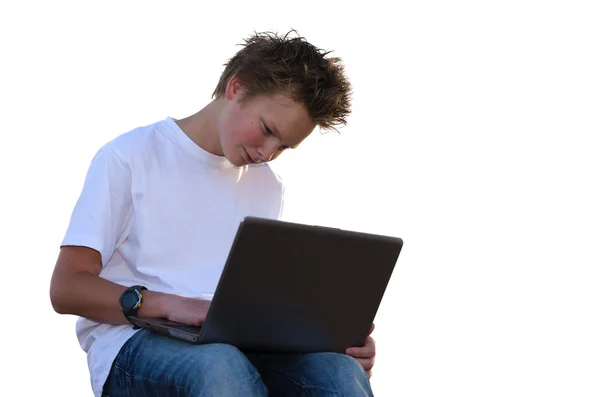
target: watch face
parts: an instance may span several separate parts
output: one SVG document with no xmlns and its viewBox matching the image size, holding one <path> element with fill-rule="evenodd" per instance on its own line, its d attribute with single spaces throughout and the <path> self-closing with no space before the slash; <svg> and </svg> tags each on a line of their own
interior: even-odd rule
<svg viewBox="0 0 600 397">
<path fill-rule="evenodd" d="M 138 303 L 138 296 L 135 291 L 128 291 L 122 296 L 122 300 L 121 302 L 123 307 L 127 309 L 131 309 L 135 307 Z"/>
</svg>

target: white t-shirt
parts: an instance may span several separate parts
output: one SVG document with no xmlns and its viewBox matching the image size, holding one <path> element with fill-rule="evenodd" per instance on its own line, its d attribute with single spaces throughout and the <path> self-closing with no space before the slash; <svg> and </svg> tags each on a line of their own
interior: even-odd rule
<svg viewBox="0 0 600 397">
<path fill-rule="evenodd" d="M 101 277 L 125 286 L 142 284 L 151 290 L 210 299 L 215 289 L 239 223 L 243 217 L 251 215 L 268 218 L 280 218 L 283 201 L 283 184 L 267 164 L 236 167 L 223 157 L 214 155 L 203 150 L 184 133 L 170 117 L 154 124 L 138 128 L 119 136 L 101 148 L 92 161 L 79 199 L 76 204 L 62 245 L 86 246 L 98 250 L 102 258 Z M 122 346 L 135 332 L 130 325 L 114 325 L 100 324 L 80 317 L 75 330 L 81 346 L 87 353 L 93 391 L 99 397 L 114 360 Z"/>
</svg>

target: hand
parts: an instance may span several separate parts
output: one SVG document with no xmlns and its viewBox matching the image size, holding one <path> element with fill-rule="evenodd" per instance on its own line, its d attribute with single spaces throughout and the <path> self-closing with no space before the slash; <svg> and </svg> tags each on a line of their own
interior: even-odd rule
<svg viewBox="0 0 600 397">
<path fill-rule="evenodd" d="M 169 294 L 166 298 L 164 303 L 166 318 L 171 321 L 194 326 L 201 326 L 205 320 L 211 301 L 197 298 L 182 297 L 177 295 Z"/>
<path fill-rule="evenodd" d="M 371 378 L 372 373 L 372 369 L 374 365 L 376 352 L 375 342 L 373 338 L 370 336 L 374 329 L 375 325 L 372 324 L 370 331 L 363 347 L 352 347 L 347 349 L 345 353 L 350 356 L 356 359 L 366 372 L 368 377 Z"/>
</svg>

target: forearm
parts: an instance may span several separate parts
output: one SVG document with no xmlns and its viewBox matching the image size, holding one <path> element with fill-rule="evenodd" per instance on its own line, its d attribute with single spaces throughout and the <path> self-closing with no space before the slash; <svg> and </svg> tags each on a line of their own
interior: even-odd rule
<svg viewBox="0 0 600 397">
<path fill-rule="evenodd" d="M 56 278 L 51 287 L 51 298 L 54 309 L 59 313 L 81 316 L 100 323 L 115 324 L 130 324 L 123 314 L 118 300 L 126 287 L 104 279 L 94 274 L 86 272 L 78 272 L 65 277 Z M 143 302 L 137 315 L 151 317 L 165 317 L 164 304 L 165 294 L 153 291 L 143 291 Z"/>
</svg>

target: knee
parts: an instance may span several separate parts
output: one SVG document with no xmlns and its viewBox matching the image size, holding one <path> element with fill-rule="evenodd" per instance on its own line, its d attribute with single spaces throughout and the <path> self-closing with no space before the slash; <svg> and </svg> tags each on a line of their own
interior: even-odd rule
<svg viewBox="0 0 600 397">
<path fill-rule="evenodd" d="M 332 390 L 344 396 L 371 396 L 373 395 L 368 377 L 361 365 L 353 358 L 345 354 L 331 353 L 322 353 L 314 356 L 314 363 L 310 366 L 315 370 L 314 374 L 320 388 Z"/>
<path fill-rule="evenodd" d="M 215 372 L 231 372 L 249 370 L 251 365 L 244 354 L 234 346 L 226 344 L 215 343 L 215 344 L 198 345 L 195 354 L 196 362 L 201 364 L 201 369 L 204 373 Z"/>
<path fill-rule="evenodd" d="M 253 395 L 264 387 L 260 379 L 259 373 L 240 350 L 230 345 L 224 344 L 197 345 L 194 360 L 194 370 L 188 380 L 191 387 L 198 395 L 213 395 L 217 396 L 236 395 Z"/>
<path fill-rule="evenodd" d="M 236 379 L 241 379 L 258 376 L 257 372 L 245 356 L 240 350 L 233 346 L 225 344 L 208 344 L 206 345 L 199 345 L 194 347 L 195 351 L 192 360 L 194 368 L 194 376 L 199 379 L 209 380 L 212 382 L 227 382 Z"/>
</svg>

